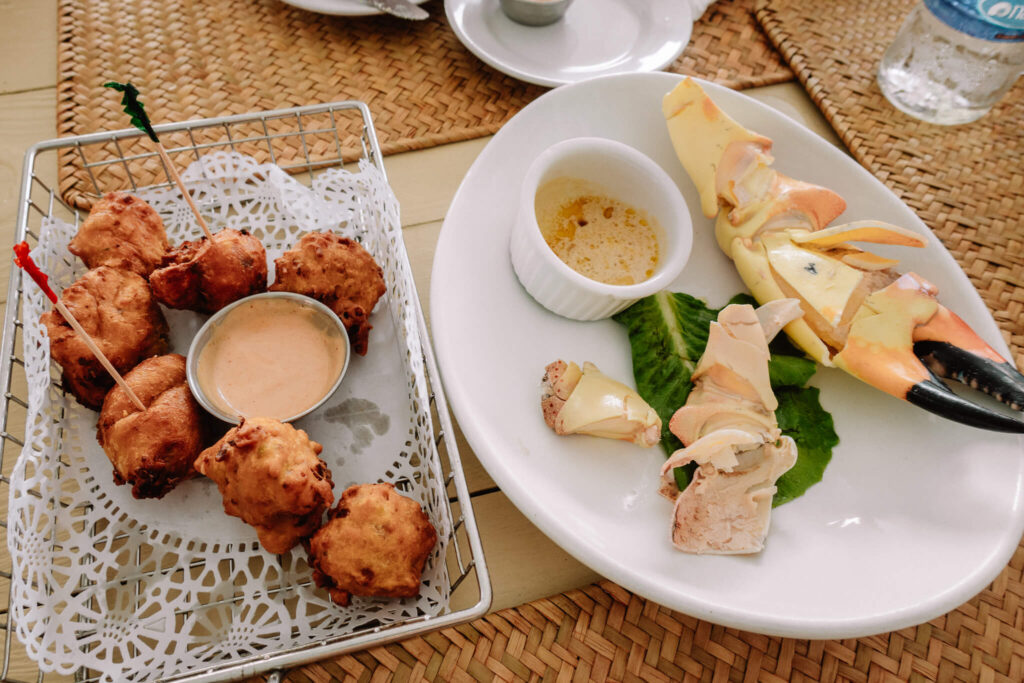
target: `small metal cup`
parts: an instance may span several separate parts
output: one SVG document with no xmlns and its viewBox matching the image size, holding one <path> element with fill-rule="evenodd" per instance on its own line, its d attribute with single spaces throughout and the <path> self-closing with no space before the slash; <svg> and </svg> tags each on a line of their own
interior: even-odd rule
<svg viewBox="0 0 1024 683">
<path fill-rule="evenodd" d="M 222 421 L 235 424 L 240 423 L 240 416 L 224 412 L 206 395 L 198 379 L 198 370 L 199 356 L 217 328 L 233 310 L 246 303 L 258 299 L 289 299 L 315 311 L 336 327 L 344 342 L 345 356 L 337 379 L 321 399 L 313 405 L 294 415 L 281 420 L 281 422 L 290 422 L 298 419 L 321 407 L 335 392 L 340 385 L 346 373 L 350 360 L 351 347 L 346 330 L 338 316 L 329 308 L 317 300 L 304 295 L 288 292 L 265 292 L 241 299 L 223 308 L 207 320 L 192 340 L 187 357 L 186 365 L 187 381 L 192 393 L 203 408 Z"/>
<path fill-rule="evenodd" d="M 500 0 L 500 4 L 503 11 L 509 18 L 518 23 L 530 26 L 543 26 L 553 23 L 562 18 L 572 1 L 573 0 Z"/>
</svg>

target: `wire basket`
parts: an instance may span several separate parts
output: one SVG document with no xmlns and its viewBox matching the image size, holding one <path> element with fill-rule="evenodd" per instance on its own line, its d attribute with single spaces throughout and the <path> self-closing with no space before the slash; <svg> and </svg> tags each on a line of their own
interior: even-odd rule
<svg viewBox="0 0 1024 683">
<path fill-rule="evenodd" d="M 297 639 L 291 646 L 247 653 L 236 658 L 205 665 L 160 680 L 206 681 L 239 679 L 401 639 L 476 618 L 486 612 L 491 600 L 489 579 L 444 396 L 415 287 L 410 276 L 401 284 L 410 288 L 415 327 L 422 342 L 422 370 L 429 397 L 430 458 L 440 475 L 445 511 L 452 521 L 443 558 L 449 601 L 437 615 L 420 613 L 390 624 L 367 621 L 354 628 L 314 641 Z M 327 170 L 353 164 L 371 164 L 385 177 L 382 159 L 369 111 L 362 102 L 341 102 L 165 125 L 155 127 L 177 167 L 212 154 L 233 152 L 275 165 L 311 183 Z M 14 240 L 38 243 L 41 225 L 55 218 L 77 226 L 89 204 L 110 190 L 172 187 L 158 154 L 138 131 L 130 130 L 86 135 L 37 143 L 26 154 Z M 14 269 L 10 277 L 2 343 L 4 361 L 0 370 L 0 383 L 5 391 L 0 418 L 0 493 L 6 501 L 11 495 L 11 472 L 25 443 L 24 428 L 29 411 L 22 314 L 25 298 L 21 270 Z M 8 596 L 2 610 L 4 635 L 0 681 L 44 680 L 44 676 L 26 656 L 16 637 L 11 611 L 13 568 L 8 554 L 0 562 L 0 594 Z M 78 680 L 98 680 L 97 672 L 80 667 L 74 676 Z M 63 174 L 65 182 L 58 181 L 56 168 L 77 164 L 78 173 Z M 50 367 L 51 390 L 62 393 L 57 368 Z M 404 246 L 397 249 L 404 274 L 410 272 Z M 9 519 L 6 506 L 0 522 L 6 540 Z M 239 592 L 230 599 L 242 603 L 246 594 Z M 64 429 L 62 420 L 54 419 L 59 434 Z M 198 603 L 184 613 L 208 607 Z M 182 569 L 195 570 L 194 561 Z"/>
</svg>

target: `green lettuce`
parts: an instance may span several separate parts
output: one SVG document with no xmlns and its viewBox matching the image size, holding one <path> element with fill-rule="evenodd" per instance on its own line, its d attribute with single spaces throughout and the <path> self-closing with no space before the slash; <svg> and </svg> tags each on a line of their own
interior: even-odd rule
<svg viewBox="0 0 1024 683">
<path fill-rule="evenodd" d="M 781 505 L 802 495 L 808 488 L 822 479 L 826 467 L 830 461 L 833 448 L 840 442 L 834 428 L 832 416 L 820 405 L 818 387 L 781 387 L 774 390 L 779 403 L 776 416 L 781 431 L 794 439 L 798 448 L 798 456 L 796 464 L 776 481 L 777 490 L 773 500 L 773 506 Z"/>
<path fill-rule="evenodd" d="M 676 410 L 684 404 L 692 387 L 691 376 L 707 344 L 709 324 L 716 319 L 721 309 L 712 309 L 701 300 L 684 293 L 660 292 L 637 302 L 614 317 L 628 332 L 637 391 L 662 418 L 662 447 L 668 456 L 684 446 L 668 429 L 669 421 Z M 838 440 L 830 414 L 822 408 L 818 399 L 818 389 L 804 386 L 816 370 L 814 362 L 806 358 L 781 334 L 770 346 L 769 376 L 780 405 L 776 415 L 781 431 L 794 439 L 798 449 L 797 464 L 779 479 L 773 505 L 778 505 L 800 496 L 812 485 L 820 481 Z M 674 470 L 677 485 L 681 490 L 689 484 L 694 465 Z M 727 303 L 756 304 L 752 297 L 741 293 Z"/>
</svg>

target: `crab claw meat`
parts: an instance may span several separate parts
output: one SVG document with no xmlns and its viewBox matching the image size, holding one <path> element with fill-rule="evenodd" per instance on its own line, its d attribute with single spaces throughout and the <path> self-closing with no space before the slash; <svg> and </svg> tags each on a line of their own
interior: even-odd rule
<svg viewBox="0 0 1024 683">
<path fill-rule="evenodd" d="M 699 465 L 710 464 L 721 470 L 729 472 L 739 465 L 736 453 L 740 451 L 749 451 L 762 444 L 763 440 L 742 429 L 727 428 L 714 431 L 698 439 L 683 449 L 677 451 L 664 462 L 660 474 L 665 475 L 674 468 L 693 462 Z"/>
<path fill-rule="evenodd" d="M 679 550 L 700 554 L 747 554 L 761 551 L 770 525 L 772 499 L 776 489 L 774 482 L 795 464 L 798 452 L 795 443 L 789 436 L 781 436 L 777 443 L 761 443 L 748 450 L 733 453 L 735 465 L 727 469 L 720 469 L 710 462 L 698 466 L 690 485 L 677 497 L 672 526 L 672 542 Z"/>
<path fill-rule="evenodd" d="M 668 427 L 685 445 L 663 464 L 661 493 L 675 500 L 672 534 L 672 544 L 684 552 L 726 554 L 758 552 L 762 549 L 770 520 L 771 504 L 777 478 L 796 463 L 796 443 L 780 434 L 774 413 L 777 402 L 768 382 L 767 367 L 769 356 L 767 344 L 781 327 L 802 314 L 797 301 L 783 298 L 755 310 L 749 305 L 730 305 L 720 312 L 717 322 L 711 323 L 707 347 L 694 374 L 695 385 L 685 404 L 673 416 Z M 666 484 L 673 469 L 691 462 L 698 464 L 692 480 L 685 490 L 676 495 Z"/>
<path fill-rule="evenodd" d="M 687 405 L 677 410 L 670 420 L 668 429 L 685 444 L 693 443 L 703 435 L 724 429 L 738 429 L 753 434 L 769 434 L 777 427 L 772 415 L 762 407 L 754 405 L 744 405 L 737 402 L 728 404 L 722 401 L 703 403 L 688 401 Z"/>
<path fill-rule="evenodd" d="M 760 304 L 788 297 L 797 298 L 804 315 L 784 328 L 791 340 L 819 363 L 838 367 L 882 390 L 952 420 L 987 429 L 1024 433 L 1024 420 L 959 397 L 941 382 L 939 376 L 982 390 L 1016 411 L 1024 408 L 1024 377 L 937 300 L 937 288 L 913 273 L 901 275 L 894 270 L 897 260 L 861 250 L 853 242 L 922 248 L 928 243 L 918 232 L 879 221 L 861 221 L 827 227 L 845 208 L 845 201 L 833 191 L 787 177 L 772 168 L 771 141 L 743 127 L 720 110 L 696 82 L 686 78 L 663 99 L 663 113 L 676 154 L 699 191 L 705 216 L 717 216 L 715 227 L 717 243 L 734 262 L 741 277 Z"/>
<path fill-rule="evenodd" d="M 755 312 L 765 338 L 765 343 L 770 343 L 785 326 L 794 320 L 802 316 L 799 300 L 791 298 L 777 299 L 766 303 L 758 307 Z"/>
<path fill-rule="evenodd" d="M 579 434 L 629 441 L 644 447 L 656 445 L 660 440 L 662 422 L 656 412 L 631 388 L 606 376 L 593 363 L 585 362 L 582 370 L 574 363 L 559 360 L 547 366 L 543 380 L 541 407 L 546 422 L 558 435 Z"/>
</svg>

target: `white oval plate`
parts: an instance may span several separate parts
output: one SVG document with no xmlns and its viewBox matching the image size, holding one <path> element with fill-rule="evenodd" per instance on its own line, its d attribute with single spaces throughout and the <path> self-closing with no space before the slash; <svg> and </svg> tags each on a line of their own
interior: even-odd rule
<svg viewBox="0 0 1024 683">
<path fill-rule="evenodd" d="M 524 26 L 509 19 L 501 10 L 499 0 L 445 0 L 445 9 L 449 23 L 458 38 L 473 54 L 490 66 L 517 79 L 544 86 L 557 86 L 598 76 L 619 73 L 656 71 L 672 63 L 688 43 L 694 20 L 689 2 L 681 0 L 574 0 L 561 20 L 544 27 Z"/>
<path fill-rule="evenodd" d="M 595 362 L 606 374 L 632 383 L 630 352 L 625 329 L 611 320 L 583 323 L 560 318 L 535 303 L 520 286 L 510 264 L 508 244 L 520 180 L 531 160 L 552 143 L 575 136 L 605 136 L 636 147 L 660 164 L 678 184 L 691 210 L 695 239 L 688 267 L 670 289 L 692 293 L 718 306 L 744 288 L 730 262 L 713 243 L 712 222 L 700 214 L 697 194 L 674 154 L 661 112 L 661 98 L 680 78 L 666 73 L 609 76 L 551 91 L 527 106 L 498 132 L 466 174 L 443 224 L 433 266 L 431 296 L 432 328 L 444 383 L 459 423 L 474 451 L 503 491 L 535 525 L 583 563 L 634 592 L 679 611 L 720 624 L 775 635 L 808 638 L 856 637 L 918 624 L 953 609 L 977 593 L 1000 572 L 1019 543 L 1024 525 L 1021 496 L 1024 479 L 1024 438 L 972 429 L 943 420 L 861 383 L 837 370 L 820 368 L 813 380 L 841 438 L 823 480 L 798 499 L 775 509 L 765 552 L 755 556 L 691 556 L 676 551 L 669 542 L 671 504 L 655 493 L 664 452 L 585 436 L 558 437 L 544 424 L 538 404 L 544 365 L 556 359 Z M 941 288 L 943 300 L 1000 352 L 1007 350 L 987 309 L 955 261 L 908 207 L 846 154 L 776 111 L 732 90 L 703 84 L 721 108 L 749 128 L 775 140 L 776 167 L 788 175 L 832 186 L 849 201 L 842 221 L 872 217 L 916 229 L 929 237 L 927 248 L 885 251 L 903 256 L 903 270 L 916 270 Z"/>
<path fill-rule="evenodd" d="M 385 14 L 381 11 L 361 0 L 280 0 L 285 3 L 305 10 L 318 13 L 339 16 L 365 16 Z M 409 0 L 418 5 L 423 3 L 427 0 Z"/>
</svg>

